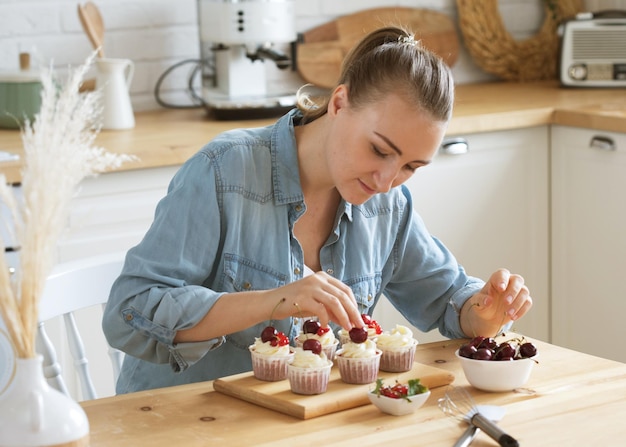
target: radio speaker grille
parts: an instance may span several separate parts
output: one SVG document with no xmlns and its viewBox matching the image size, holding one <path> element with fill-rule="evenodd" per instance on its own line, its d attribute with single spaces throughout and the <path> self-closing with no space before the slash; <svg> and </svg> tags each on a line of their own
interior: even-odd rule
<svg viewBox="0 0 626 447">
<path fill-rule="evenodd" d="M 622 60 L 626 59 L 626 29 L 606 30 L 579 30 L 574 30 L 572 35 L 573 41 L 573 60 L 600 60 L 604 59 L 617 60 Z"/>
</svg>

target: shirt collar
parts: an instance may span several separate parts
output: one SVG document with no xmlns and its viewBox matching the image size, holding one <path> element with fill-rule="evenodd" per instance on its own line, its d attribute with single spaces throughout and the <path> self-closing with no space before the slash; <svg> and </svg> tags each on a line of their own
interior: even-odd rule
<svg viewBox="0 0 626 447">
<path fill-rule="evenodd" d="M 271 134 L 272 178 L 274 189 L 274 198 L 276 204 L 286 204 L 290 203 L 303 202 L 304 198 L 300 182 L 298 156 L 294 128 L 298 124 L 302 117 L 302 113 L 297 109 L 293 109 L 280 118 L 275 124 Z M 352 221 L 352 205 L 342 199 L 340 206 L 340 212 L 338 216 L 338 222 L 344 214 L 348 220 Z"/>
</svg>

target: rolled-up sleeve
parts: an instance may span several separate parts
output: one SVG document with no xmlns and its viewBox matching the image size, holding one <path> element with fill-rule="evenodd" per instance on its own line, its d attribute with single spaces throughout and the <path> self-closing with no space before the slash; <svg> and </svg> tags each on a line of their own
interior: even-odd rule
<svg viewBox="0 0 626 447">
<path fill-rule="evenodd" d="M 113 285 L 103 318 L 103 330 L 110 345 L 140 359 L 155 363 L 169 363 L 175 371 L 182 371 L 199 360 L 210 350 L 220 345 L 224 337 L 195 343 L 173 343 L 177 331 L 195 326 L 208 312 L 222 294 L 204 286 L 208 278 L 214 274 L 216 253 L 220 242 L 220 206 L 216 188 L 218 180 L 210 159 L 205 153 L 199 152 L 180 169 L 171 182 L 167 194 L 158 204 L 153 223 L 142 241 L 128 252 L 121 275 Z"/>
<path fill-rule="evenodd" d="M 405 318 L 419 329 L 425 332 L 438 328 L 441 334 L 450 338 L 465 337 L 460 325 L 460 309 L 466 301 L 483 287 L 484 281 L 466 274 L 464 269 L 443 243 L 429 233 L 419 215 L 414 212 L 410 192 L 402 187 L 407 202 L 400 225 L 392 259 L 394 267 L 391 279 L 385 290 L 385 295 Z"/>
</svg>

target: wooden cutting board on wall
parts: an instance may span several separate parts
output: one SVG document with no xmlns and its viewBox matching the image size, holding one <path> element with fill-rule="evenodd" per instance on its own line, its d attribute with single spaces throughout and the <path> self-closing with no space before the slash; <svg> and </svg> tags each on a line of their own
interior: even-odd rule
<svg viewBox="0 0 626 447">
<path fill-rule="evenodd" d="M 307 82 L 323 88 L 331 88 L 335 86 L 339 76 L 342 61 L 349 50 L 366 34 L 376 29 L 388 26 L 399 26 L 408 28 L 415 33 L 416 40 L 420 40 L 424 46 L 437 54 L 444 59 L 451 68 L 458 58 L 460 44 L 457 30 L 453 21 L 449 16 L 437 11 L 426 9 L 402 7 L 386 7 L 369 9 L 346 15 L 302 33 L 296 46 L 296 64 L 298 73 Z"/>
</svg>

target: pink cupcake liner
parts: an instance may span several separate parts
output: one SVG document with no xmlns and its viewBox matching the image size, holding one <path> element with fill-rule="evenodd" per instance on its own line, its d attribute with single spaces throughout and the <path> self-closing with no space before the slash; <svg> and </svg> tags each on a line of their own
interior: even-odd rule
<svg viewBox="0 0 626 447">
<path fill-rule="evenodd" d="M 413 366 L 416 349 L 416 344 L 413 344 L 411 347 L 399 350 L 383 350 L 380 362 L 380 370 L 387 372 L 403 372 L 411 370 Z"/>
<path fill-rule="evenodd" d="M 303 368 L 290 365 L 288 367 L 288 379 L 290 383 L 291 391 L 297 394 L 308 395 L 321 394 L 326 392 L 329 381 L 332 364 L 331 362 L 328 366 L 321 368 Z"/>
<path fill-rule="evenodd" d="M 365 358 L 348 358 L 341 356 L 342 352 L 340 349 L 335 356 L 335 360 L 339 368 L 340 376 L 344 383 L 353 384 L 368 384 L 376 381 L 378 374 L 382 351 L 376 350 L 377 354 L 375 357 Z"/>
<path fill-rule="evenodd" d="M 288 364 L 293 360 L 294 354 L 292 351 L 288 356 L 273 356 L 256 353 L 254 349 L 250 349 L 252 361 L 253 373 L 257 379 L 265 381 L 278 381 L 287 379 L 288 373 Z"/>
</svg>

